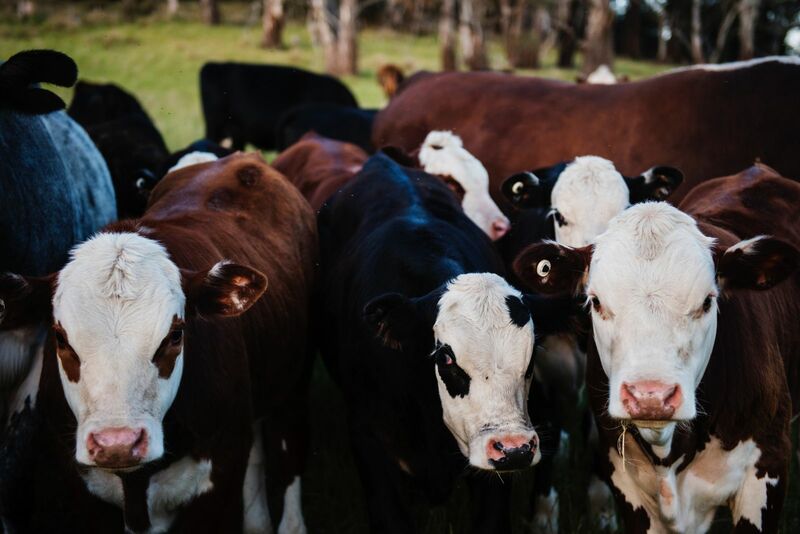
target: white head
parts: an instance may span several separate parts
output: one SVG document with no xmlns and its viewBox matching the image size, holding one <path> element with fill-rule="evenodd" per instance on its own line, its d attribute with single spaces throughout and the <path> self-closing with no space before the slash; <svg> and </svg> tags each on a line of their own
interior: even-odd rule
<svg viewBox="0 0 800 534">
<path fill-rule="evenodd" d="M 722 253 L 714 247 L 714 240 L 702 234 L 693 218 L 667 203 L 638 203 L 612 220 L 607 231 L 597 238 L 593 247 L 570 248 L 551 243 L 538 244 L 528 248 L 514 261 L 517 274 L 538 291 L 552 293 L 580 291 L 584 283 L 591 311 L 594 339 L 602 366 L 608 378 L 609 395 L 608 412 L 612 418 L 633 420 L 642 426 L 655 426 L 647 421 L 667 422 L 693 419 L 696 415 L 696 390 L 701 381 L 713 349 L 717 326 L 717 300 L 721 285 L 726 288 L 746 287 L 764 289 L 788 276 L 797 267 L 797 251 L 781 241 L 762 237 L 741 242 Z"/>
<path fill-rule="evenodd" d="M 511 224 L 495 203 L 489 193 L 489 176 L 482 163 L 464 148 L 461 138 L 448 131 L 431 131 L 422 144 L 419 153 L 419 160 L 425 172 L 454 180 L 463 192 L 462 206 L 466 215 L 493 240 L 500 239 L 509 229 Z"/>
<path fill-rule="evenodd" d="M 191 152 L 184 155 L 178 160 L 176 164 L 169 168 L 168 173 L 193 165 L 214 161 L 220 158 L 211 152 L 197 151 L 194 152 Z"/>
<path fill-rule="evenodd" d="M 0 300 L 10 307 L 12 321 L 23 321 L 14 314 L 25 315 L 25 321 L 47 317 L 51 308 L 58 369 L 66 400 L 77 421 L 75 457 L 78 463 L 112 469 L 128 469 L 160 458 L 164 452 L 164 435 L 162 422 L 178 391 L 183 371 L 184 324 L 199 313 L 206 317 L 240 315 L 256 302 L 267 285 L 263 275 L 249 268 L 222 261 L 207 271 L 180 271 L 161 243 L 133 232 L 99 233 L 73 249 L 69 262 L 58 274 L 40 280 L 16 275 L 0 275 Z"/>
<path fill-rule="evenodd" d="M 510 470 L 527 467 L 539 461 L 538 437 L 531 424 L 527 409 L 529 388 L 533 370 L 534 328 L 531 309 L 536 317 L 546 313 L 497 275 L 486 273 L 460 275 L 428 295 L 412 299 L 394 293 L 373 299 L 365 308 L 365 319 L 387 346 L 404 351 L 403 358 L 432 357 L 444 422 L 472 466 L 484 469 Z"/>
</svg>

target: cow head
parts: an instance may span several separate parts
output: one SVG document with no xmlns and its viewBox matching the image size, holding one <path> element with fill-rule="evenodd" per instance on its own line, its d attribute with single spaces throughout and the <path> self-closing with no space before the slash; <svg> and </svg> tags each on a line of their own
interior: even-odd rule
<svg viewBox="0 0 800 534">
<path fill-rule="evenodd" d="M 493 240 L 499 239 L 509 230 L 510 224 L 506 216 L 502 213 L 489 194 L 489 175 L 481 162 L 465 149 L 461 138 L 448 131 L 433 131 L 428 134 L 419 151 L 419 161 L 425 171 L 431 174 L 441 176 L 461 200 L 461 204 L 466 215 Z"/>
<path fill-rule="evenodd" d="M 266 286 L 266 277 L 252 269 L 223 261 L 207 271 L 192 272 L 180 271 L 161 244 L 138 233 L 101 233 L 73 249 L 70 260 L 52 281 L 53 286 L 42 290 L 42 281 L 8 274 L 0 279 L 0 299 L 6 302 L 6 313 L 14 320 L 38 307 L 45 313 L 52 309 L 55 355 L 65 398 L 77 421 L 75 458 L 81 464 L 117 470 L 133 468 L 162 457 L 164 451 L 163 418 L 176 396 L 182 377 L 185 324 L 196 316 L 234 316 L 243 313 L 261 296 Z"/>
<path fill-rule="evenodd" d="M 547 294 L 580 291 L 584 285 L 592 321 L 594 338 L 601 364 L 608 378 L 608 413 L 612 418 L 634 421 L 641 429 L 674 428 L 671 422 L 693 419 L 696 415 L 695 392 L 706 369 L 714 344 L 717 326 L 717 302 L 721 289 L 733 291 L 739 288 L 767 289 L 790 275 L 798 266 L 798 251 L 782 241 L 767 237 L 758 237 L 721 250 L 714 246 L 714 240 L 702 234 L 691 217 L 664 202 L 640 204 L 627 210 L 612 220 L 607 231 L 596 239 L 594 246 L 575 249 L 554 243 L 533 244 L 515 260 L 514 271 L 534 290 Z"/>
<path fill-rule="evenodd" d="M 410 357 L 428 357 L 432 359 L 445 423 L 472 466 L 483 469 L 510 470 L 528 467 L 538 462 L 541 456 L 538 445 L 539 439 L 531 423 L 527 410 L 528 393 L 533 370 L 534 324 L 531 317 L 552 317 L 550 304 L 524 296 L 496 274 L 462 274 L 438 289 L 422 297 L 410 298 L 397 294 L 384 295 L 371 301 L 364 309 L 366 323 L 386 346 L 399 350 Z"/>
<path fill-rule="evenodd" d="M 538 207 L 551 207 L 554 221 L 555 235 L 558 242 L 569 246 L 580 247 L 592 243 L 597 236 L 605 231 L 611 219 L 630 205 L 648 200 L 664 200 L 682 183 L 683 176 L 677 169 L 661 166 L 653 168 L 639 176 L 631 178 L 622 176 L 608 160 L 593 156 L 576 157 L 569 165 L 562 163 L 549 168 L 515 175 L 506 180 L 502 187 L 503 192 L 512 203 L 521 208 Z"/>
</svg>

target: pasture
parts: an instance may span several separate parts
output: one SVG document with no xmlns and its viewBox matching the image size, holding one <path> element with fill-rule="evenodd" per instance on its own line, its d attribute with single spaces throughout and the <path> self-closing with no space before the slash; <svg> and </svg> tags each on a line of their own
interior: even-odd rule
<svg viewBox="0 0 800 534">
<path fill-rule="evenodd" d="M 76 14 L 68 10 L 45 23 L 0 21 L 0 59 L 24 49 L 52 48 L 70 55 L 80 67 L 80 78 L 96 82 L 114 82 L 138 97 L 163 135 L 169 150 L 176 150 L 203 136 L 204 130 L 198 86 L 198 69 L 208 61 L 236 61 L 290 65 L 321 72 L 321 52 L 312 45 L 305 27 L 292 21 L 285 30 L 286 50 L 265 50 L 257 46 L 262 32 L 248 10 L 248 5 L 225 4 L 225 23 L 218 27 L 206 27 L 185 14 L 173 21 L 159 15 L 132 23 L 118 20 L 113 16 L 80 11 L 81 25 L 75 25 Z M 308 466 L 303 481 L 303 507 L 309 532 L 327 534 L 368 532 L 364 498 L 350 450 L 342 397 L 319 361 L 314 365 L 311 394 L 311 425 L 312 439 Z M 342 78 L 364 108 L 381 108 L 387 102 L 375 79 L 375 72 L 385 63 L 395 63 L 410 73 L 424 69 L 438 69 L 436 36 L 416 36 L 368 26 L 360 32 L 360 73 Z M 596 532 L 582 500 L 585 481 L 569 477 L 572 468 L 585 468 L 584 461 L 568 454 L 558 457 L 560 508 L 561 532 L 576 533 Z M 417 509 L 417 520 L 428 534 L 468 532 L 469 512 L 467 488 L 459 487 L 448 504 L 430 513 Z M 535 532 L 527 516 L 534 473 L 515 474 L 513 506 L 516 534 Z M 789 495 L 785 505 L 782 532 L 800 532 L 800 483 L 794 457 Z M 656 74 L 672 66 L 617 58 L 615 71 L 636 80 Z M 577 70 L 555 68 L 555 52 L 545 57 L 542 70 L 517 72 L 521 74 L 574 80 Z M 494 66 L 503 67 L 503 53 L 499 42 L 493 41 L 489 43 Z M 723 532 L 730 528 L 730 515 L 719 514 L 712 532 Z M 72 90 L 56 89 L 68 104 Z M 558 452 L 543 450 L 543 454 L 554 455 Z"/>
</svg>

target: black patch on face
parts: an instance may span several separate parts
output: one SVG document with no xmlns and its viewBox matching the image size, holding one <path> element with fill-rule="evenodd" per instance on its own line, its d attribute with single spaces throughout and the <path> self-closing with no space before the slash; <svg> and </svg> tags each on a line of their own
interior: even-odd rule
<svg viewBox="0 0 800 534">
<path fill-rule="evenodd" d="M 525 326 L 530 321 L 530 311 L 520 298 L 512 295 L 508 295 L 505 300 L 512 323 L 521 328 Z"/>
<path fill-rule="evenodd" d="M 449 395 L 453 398 L 457 396 L 464 398 L 469 392 L 471 378 L 463 369 L 459 367 L 452 349 L 448 344 L 438 345 L 433 354 L 438 373 L 447 390 Z"/>
</svg>

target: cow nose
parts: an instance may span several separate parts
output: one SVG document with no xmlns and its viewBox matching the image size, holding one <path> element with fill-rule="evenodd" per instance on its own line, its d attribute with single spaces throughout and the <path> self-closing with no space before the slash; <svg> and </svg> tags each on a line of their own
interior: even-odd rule
<svg viewBox="0 0 800 534">
<path fill-rule="evenodd" d="M 491 230 L 491 236 L 492 240 L 498 240 L 509 231 L 510 227 L 509 223 L 507 219 L 497 219 L 492 223 Z"/>
<path fill-rule="evenodd" d="M 647 380 L 633 383 L 623 383 L 620 392 L 622 402 L 624 407 L 633 419 L 659 420 L 670 419 L 683 402 L 681 389 L 678 384 L 668 385 L 658 381 Z"/>
<path fill-rule="evenodd" d="M 144 428 L 134 429 L 126 427 L 104 429 L 89 434 L 86 444 L 90 459 L 97 465 L 101 467 L 114 468 L 130 467 L 140 463 L 147 453 L 148 443 L 148 435 Z"/>
<path fill-rule="evenodd" d="M 493 438 L 488 440 L 486 448 L 487 455 L 489 462 L 496 470 L 505 471 L 523 469 L 531 466 L 536 451 L 538 447 L 538 436 L 533 437 L 522 435 L 509 435 L 497 438 Z"/>
</svg>

